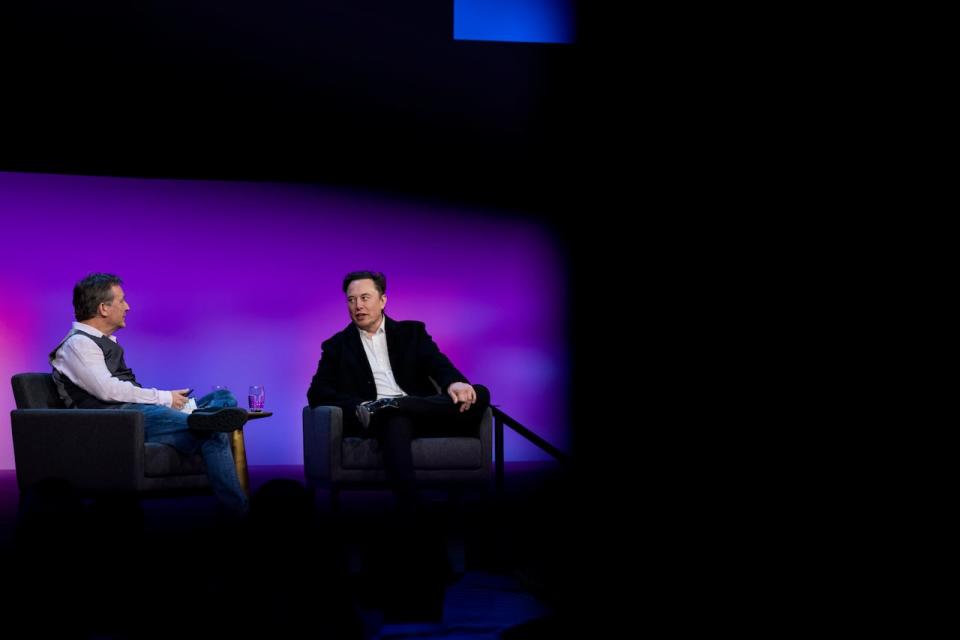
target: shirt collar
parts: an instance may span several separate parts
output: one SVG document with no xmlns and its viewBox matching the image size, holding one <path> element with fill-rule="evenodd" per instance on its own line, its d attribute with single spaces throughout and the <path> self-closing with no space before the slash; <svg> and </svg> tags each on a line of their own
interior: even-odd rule
<svg viewBox="0 0 960 640">
<path fill-rule="evenodd" d="M 382 315 L 381 323 L 377 331 L 371 336 L 365 331 L 357 327 L 358 332 L 359 332 L 362 338 L 366 338 L 371 339 L 379 335 L 385 335 L 386 320 L 386 316 Z"/>
<path fill-rule="evenodd" d="M 97 329 L 85 323 L 74 321 L 71 329 L 81 331 L 95 337 L 107 337 L 113 341 L 118 342 L 114 336 L 107 336 Z"/>
</svg>

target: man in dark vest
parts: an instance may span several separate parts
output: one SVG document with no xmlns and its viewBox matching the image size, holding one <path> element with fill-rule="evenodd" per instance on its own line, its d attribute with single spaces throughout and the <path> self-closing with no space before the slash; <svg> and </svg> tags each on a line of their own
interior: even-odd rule
<svg viewBox="0 0 960 640">
<path fill-rule="evenodd" d="M 67 408 L 112 409 L 138 410 L 145 414 L 145 441 L 170 445 L 187 454 L 200 452 L 204 460 L 212 490 L 222 505 L 233 514 L 247 514 L 248 501 L 238 479 L 227 433 L 243 427 L 248 417 L 246 411 L 237 407 L 237 401 L 229 391 L 219 390 L 202 398 L 192 414 L 181 411 L 188 402 L 188 389 L 166 390 L 143 388 L 125 362 L 123 349 L 117 342 L 114 333 L 125 326 L 125 317 L 129 307 L 118 276 L 96 272 L 79 281 L 73 289 L 73 302 L 76 321 L 65 338 L 50 354 L 54 381 Z"/>
<path fill-rule="evenodd" d="M 391 482 L 401 510 L 416 508 L 411 441 L 415 435 L 430 433 L 447 434 L 474 432 L 490 402 L 489 390 L 480 385 L 471 385 L 467 379 L 438 348 L 421 321 L 395 321 L 382 313 L 387 301 L 385 276 L 379 272 L 362 271 L 346 274 L 342 285 L 352 323 L 322 344 L 322 355 L 307 395 L 309 406 L 331 405 L 343 408 L 345 434 L 377 438 L 383 453 L 385 471 Z M 441 390 L 438 394 L 432 379 Z"/>
</svg>

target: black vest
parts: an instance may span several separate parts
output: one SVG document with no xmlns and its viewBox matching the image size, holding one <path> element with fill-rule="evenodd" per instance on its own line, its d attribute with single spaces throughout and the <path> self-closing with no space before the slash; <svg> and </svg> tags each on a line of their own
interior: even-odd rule
<svg viewBox="0 0 960 640">
<path fill-rule="evenodd" d="M 69 338 L 75 335 L 82 335 L 94 341 L 103 352 L 106 365 L 111 375 L 122 381 L 129 381 L 138 387 L 142 386 L 136 380 L 132 370 L 125 364 L 123 348 L 117 343 L 105 336 L 97 337 L 79 330 L 73 330 L 50 354 L 49 358 L 52 363 L 57 352 Z M 95 397 L 77 385 L 54 367 L 53 372 L 53 378 L 59 394 L 65 405 L 69 408 L 95 409 L 112 407 L 122 403 L 106 402 Z"/>
</svg>

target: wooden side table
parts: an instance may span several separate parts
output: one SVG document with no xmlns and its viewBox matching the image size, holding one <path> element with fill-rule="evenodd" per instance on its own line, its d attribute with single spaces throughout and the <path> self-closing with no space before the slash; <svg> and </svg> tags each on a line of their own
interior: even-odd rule
<svg viewBox="0 0 960 640">
<path fill-rule="evenodd" d="M 249 497 L 250 496 L 248 467 L 245 450 L 244 431 L 242 428 L 231 432 L 231 448 L 233 455 L 238 478 L 244 491 Z M 258 411 L 260 412 L 248 411 L 248 421 L 273 416 L 272 412 L 266 411 Z"/>
</svg>

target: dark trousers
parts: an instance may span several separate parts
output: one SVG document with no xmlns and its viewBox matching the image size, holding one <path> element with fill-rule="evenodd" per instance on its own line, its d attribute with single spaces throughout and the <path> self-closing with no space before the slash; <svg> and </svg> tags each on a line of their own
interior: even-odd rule
<svg viewBox="0 0 960 640">
<path fill-rule="evenodd" d="M 402 508 L 412 505 L 416 500 L 414 471 L 411 446 L 412 438 L 426 436 L 453 436 L 474 434 L 490 402 L 489 390 L 481 385 L 473 385 L 478 400 L 466 412 L 460 412 L 460 405 L 453 402 L 447 394 L 440 394 L 426 397 L 406 396 L 398 399 L 399 407 L 380 410 L 371 417 L 370 434 L 378 440 L 383 455 L 386 474 Z"/>
</svg>

